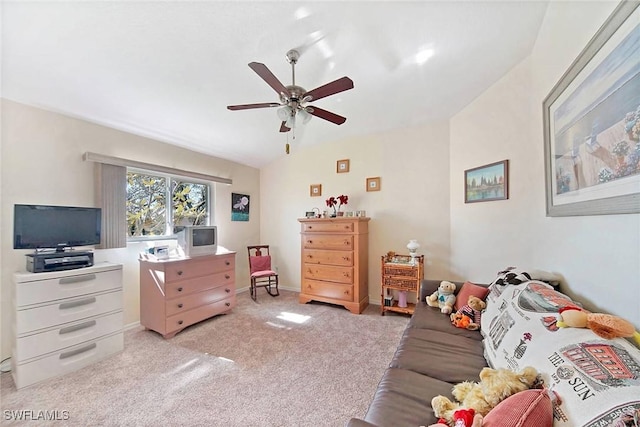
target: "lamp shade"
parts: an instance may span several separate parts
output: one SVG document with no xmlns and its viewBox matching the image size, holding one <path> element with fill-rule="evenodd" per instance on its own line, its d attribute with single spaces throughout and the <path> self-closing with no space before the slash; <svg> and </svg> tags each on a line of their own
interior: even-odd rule
<svg viewBox="0 0 640 427">
<path fill-rule="evenodd" d="M 304 124 L 308 123 L 311 119 L 312 115 L 307 112 L 303 107 L 302 109 L 300 109 L 297 115 L 299 116 L 302 123 L 303 124 Z"/>
<path fill-rule="evenodd" d="M 285 106 L 278 109 L 277 112 L 278 117 L 283 121 L 287 121 L 291 116 L 291 112 L 292 112 L 291 108 L 289 106 Z"/>
</svg>

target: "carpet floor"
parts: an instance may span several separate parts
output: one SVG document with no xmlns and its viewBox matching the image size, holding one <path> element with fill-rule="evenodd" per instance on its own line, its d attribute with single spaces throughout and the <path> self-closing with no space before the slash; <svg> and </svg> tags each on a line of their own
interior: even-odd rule
<svg viewBox="0 0 640 427">
<path fill-rule="evenodd" d="M 320 303 L 298 304 L 296 292 L 281 291 L 279 297 L 273 298 L 260 288 L 257 302 L 252 301 L 247 291 L 238 295 L 238 306 L 229 314 L 215 317 L 188 328 L 169 340 L 141 327 L 125 332 L 125 348 L 123 352 L 81 370 L 16 391 L 10 373 L 0 374 L 2 424 L 17 425 L 21 423 L 7 420 L 7 410 L 68 411 L 68 420 L 50 424 L 72 426 L 344 426 L 351 417 L 363 417 L 373 397 L 376 387 L 391 359 L 408 320 L 408 316 L 389 314 L 381 317 L 378 306 L 370 306 L 360 315 L 353 315 L 342 307 Z"/>
</svg>

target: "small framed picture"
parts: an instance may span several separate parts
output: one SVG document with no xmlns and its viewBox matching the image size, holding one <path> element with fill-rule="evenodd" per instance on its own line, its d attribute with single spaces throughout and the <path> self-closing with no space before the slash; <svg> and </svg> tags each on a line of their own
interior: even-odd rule
<svg viewBox="0 0 640 427">
<path fill-rule="evenodd" d="M 374 177 L 370 178 L 366 178 L 366 191 L 380 191 L 381 182 L 381 178 L 379 177 Z"/>
<path fill-rule="evenodd" d="M 321 196 L 322 194 L 322 185 L 320 184 L 314 184 L 310 185 L 310 196 L 313 197 Z"/>
<path fill-rule="evenodd" d="M 337 163 L 337 173 L 345 173 L 349 172 L 349 165 L 350 167 L 349 159 L 344 159 L 342 160 L 338 160 Z"/>
</svg>

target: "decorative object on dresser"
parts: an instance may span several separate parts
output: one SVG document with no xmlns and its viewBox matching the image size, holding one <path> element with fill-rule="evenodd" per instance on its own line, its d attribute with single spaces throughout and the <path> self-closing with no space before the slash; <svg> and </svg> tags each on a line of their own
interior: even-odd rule
<svg viewBox="0 0 640 427">
<path fill-rule="evenodd" d="M 421 255 L 413 257 L 408 255 L 397 255 L 392 251 L 381 257 L 382 290 L 381 297 L 381 314 L 384 315 L 386 311 L 390 311 L 408 314 L 413 314 L 415 309 L 415 304 L 406 301 L 406 292 L 412 292 L 416 293 L 416 298 L 420 291 L 420 284 L 423 279 L 424 273 L 424 255 Z M 398 302 L 393 302 L 391 293 L 395 290 L 398 294 Z"/>
<path fill-rule="evenodd" d="M 278 274 L 272 269 L 269 245 L 259 245 L 255 246 L 247 246 L 248 252 L 250 272 L 250 293 L 253 300 L 256 301 L 257 295 L 257 288 L 262 287 L 266 288 L 268 294 L 274 297 L 279 295 L 278 284 Z M 275 292 L 272 292 L 271 286 L 275 286 Z"/>
<path fill-rule="evenodd" d="M 368 223 L 370 219 L 365 217 L 342 217 L 326 219 L 297 219 L 301 224 L 301 291 L 299 297 L 300 304 L 314 300 L 343 306 L 356 315 L 361 313 L 369 303 L 368 292 Z"/>
<path fill-rule="evenodd" d="M 101 263 L 83 269 L 38 273 L 15 273 L 13 277 L 15 289 L 14 295 L 15 317 L 14 321 L 15 339 L 12 354 L 13 362 L 12 373 L 17 389 L 82 368 L 123 350 L 123 321 L 122 264 Z"/>
<path fill-rule="evenodd" d="M 415 239 L 411 239 L 407 245 L 407 249 L 409 250 L 411 258 L 411 263 L 415 265 L 415 258 L 417 254 L 417 250 L 420 248 L 420 244 Z"/>
<path fill-rule="evenodd" d="M 218 246 L 217 254 L 186 258 L 177 258 L 156 261 L 140 258 L 140 323 L 146 328 L 158 332 L 165 338 L 170 338 L 185 328 L 213 316 L 227 313 L 236 305 L 235 286 L 235 253 Z"/>
</svg>

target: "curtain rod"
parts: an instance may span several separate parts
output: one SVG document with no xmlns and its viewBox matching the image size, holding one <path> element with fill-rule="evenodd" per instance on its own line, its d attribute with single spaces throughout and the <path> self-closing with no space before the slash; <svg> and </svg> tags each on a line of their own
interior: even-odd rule
<svg viewBox="0 0 640 427">
<path fill-rule="evenodd" d="M 91 152 L 85 152 L 83 155 L 83 161 L 89 161 L 117 166 L 130 167 L 160 172 L 172 175 L 176 175 L 221 183 L 229 185 L 232 185 L 232 180 L 228 178 L 219 177 L 205 174 L 152 164 L 131 160 L 115 157 L 103 155 Z"/>
</svg>

